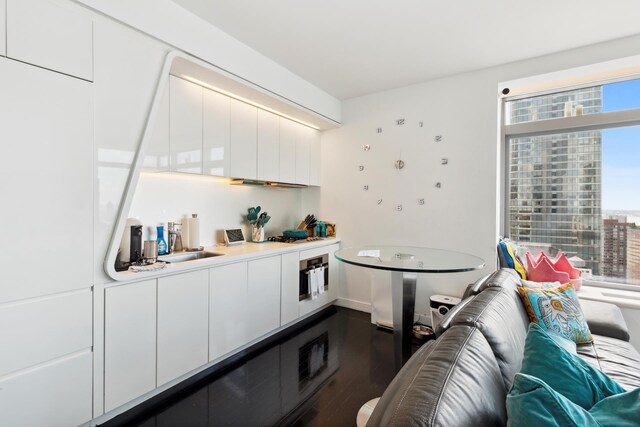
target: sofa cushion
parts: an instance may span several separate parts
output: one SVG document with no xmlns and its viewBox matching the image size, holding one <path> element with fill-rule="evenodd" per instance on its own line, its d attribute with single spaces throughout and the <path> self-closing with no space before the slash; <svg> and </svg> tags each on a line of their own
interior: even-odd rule
<svg viewBox="0 0 640 427">
<path fill-rule="evenodd" d="M 527 336 L 524 351 L 524 358 L 521 373 L 533 376 L 542 380 L 555 391 L 561 394 L 575 404 L 587 410 L 606 397 L 626 391 L 613 380 L 601 371 L 580 358 L 575 353 L 575 344 L 571 349 L 573 353 L 566 350 L 563 341 L 569 344 L 573 344 L 573 342 L 559 335 L 547 332 L 535 323 L 531 323 Z"/>
<path fill-rule="evenodd" d="M 629 341 L 630 337 L 629 332 L 621 311 L 617 306 L 609 303 L 581 299 L 580 303 L 589 328 L 593 334 L 602 335 L 619 339 L 625 341 Z"/>
<path fill-rule="evenodd" d="M 615 427 L 640 425 L 640 389 L 610 396 L 601 400 L 592 407 L 588 411 L 576 405 L 553 389 L 543 381 L 537 378 L 523 374 L 517 374 L 513 388 L 507 397 L 506 403 L 510 425 L 526 427 L 549 426 L 596 427 Z"/>
<path fill-rule="evenodd" d="M 513 242 L 507 240 L 503 240 L 498 243 L 497 248 L 498 256 L 501 269 L 502 268 L 507 268 L 514 269 L 522 279 L 527 279 L 527 273 L 523 263 L 517 254 L 518 250 L 518 246 Z"/>
<path fill-rule="evenodd" d="M 489 287 L 479 294 L 470 302 L 458 312 L 452 322 L 453 325 L 463 325 L 476 326 L 482 333 L 489 344 L 501 370 L 504 383 L 505 390 L 510 390 L 515 373 L 520 370 L 523 356 L 523 349 L 528 328 L 529 320 L 523 308 L 517 292 L 514 288 Z"/>
<path fill-rule="evenodd" d="M 453 321 L 459 312 L 476 297 L 474 296 L 470 296 L 463 300 L 459 303 L 452 307 L 442 319 L 435 330 L 436 339 L 437 338 L 444 334 L 451 325 Z"/>
<path fill-rule="evenodd" d="M 500 426 L 506 423 L 505 391 L 499 368 L 488 344 L 478 329 L 470 326 L 453 326 L 443 335 L 431 344 L 424 345 L 405 365 L 396 376 L 379 401 L 366 426 L 454 426 L 485 425 Z"/>
<path fill-rule="evenodd" d="M 481 292 L 485 285 L 485 283 L 491 276 L 491 274 L 488 274 L 475 281 L 475 282 L 467 286 L 463 294 L 462 301 L 468 297 L 476 295 Z"/>
<path fill-rule="evenodd" d="M 626 390 L 632 390 L 636 388 L 640 388 L 640 355 L 636 349 L 628 342 L 613 338 L 597 335 L 593 335 L 594 340 L 593 343 L 585 345 L 579 345 L 577 350 L 580 357 L 609 376 L 619 384 Z"/>
<path fill-rule="evenodd" d="M 521 279 L 517 273 L 513 269 L 505 268 L 501 268 L 495 272 L 478 288 L 478 292 L 481 292 L 486 289 L 495 287 L 500 288 L 510 289 L 515 291 L 520 284 Z"/>
<path fill-rule="evenodd" d="M 582 311 L 576 292 L 571 283 L 567 283 L 558 287 L 548 289 L 519 287 L 518 290 L 530 320 L 545 329 L 562 335 L 578 343 L 592 343 L 592 337 Z"/>
<path fill-rule="evenodd" d="M 554 390 L 543 381 L 533 376 L 518 373 L 515 378 L 513 387 L 507 397 L 506 404 L 509 421 L 509 425 L 523 427 L 545 426 L 582 427 L 601 427 L 593 417 L 585 410 Z"/>
</svg>

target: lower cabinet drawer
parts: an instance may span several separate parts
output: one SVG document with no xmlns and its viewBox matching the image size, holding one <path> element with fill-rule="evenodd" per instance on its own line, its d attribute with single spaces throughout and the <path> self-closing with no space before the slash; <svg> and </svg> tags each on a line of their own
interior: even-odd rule
<svg viewBox="0 0 640 427">
<path fill-rule="evenodd" d="M 92 354 L 90 350 L 85 351 L 48 363 L 0 378 L 0 424 L 4 426 L 20 427 L 33 426 L 61 427 L 76 426 L 92 419 Z"/>
<path fill-rule="evenodd" d="M 12 349 L 12 351 L 0 351 L 0 376 L 51 360 L 85 349 L 89 349 L 92 344 L 92 295 L 90 290 L 86 290 L 63 295 L 57 295 L 36 300 L 2 305 L 0 309 L 0 325 L 11 325 L 7 327 L 0 327 L 0 349 Z"/>
</svg>

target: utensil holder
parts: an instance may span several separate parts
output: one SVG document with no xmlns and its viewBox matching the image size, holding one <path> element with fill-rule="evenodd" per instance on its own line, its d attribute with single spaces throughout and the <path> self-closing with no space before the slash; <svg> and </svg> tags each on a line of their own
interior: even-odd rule
<svg viewBox="0 0 640 427">
<path fill-rule="evenodd" d="M 258 227 L 254 225 L 252 225 L 251 234 L 252 241 L 257 243 L 264 242 L 265 240 L 265 236 L 264 227 L 262 226 Z"/>
</svg>

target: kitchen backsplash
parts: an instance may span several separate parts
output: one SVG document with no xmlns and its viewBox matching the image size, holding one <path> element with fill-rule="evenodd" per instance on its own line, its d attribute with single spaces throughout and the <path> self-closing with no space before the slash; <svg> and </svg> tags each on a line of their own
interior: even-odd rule
<svg viewBox="0 0 640 427">
<path fill-rule="evenodd" d="M 306 214 L 316 212 L 319 202 L 319 189 L 310 187 L 301 189 L 228 185 L 228 179 L 184 174 L 152 173 L 142 173 L 136 191 L 128 217 L 137 217 L 143 224 L 143 239 L 155 239 L 155 226 L 170 221 L 178 221 L 196 212 L 200 220 L 200 243 L 205 246 L 224 241 L 222 229 L 242 227 L 248 237 L 249 226 L 246 220 L 247 209 L 251 206 L 261 206 L 263 211 L 267 211 L 271 217 L 265 231 L 267 236 L 278 235 L 285 229 L 294 228 Z"/>
</svg>

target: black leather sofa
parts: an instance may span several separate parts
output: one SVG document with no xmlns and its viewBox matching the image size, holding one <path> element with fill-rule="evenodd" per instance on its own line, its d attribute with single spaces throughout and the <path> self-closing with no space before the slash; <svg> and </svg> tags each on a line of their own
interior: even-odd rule
<svg viewBox="0 0 640 427">
<path fill-rule="evenodd" d="M 470 286 L 465 293 L 463 301 L 450 311 L 436 331 L 437 339 L 422 346 L 405 365 L 387 388 L 369 419 L 367 426 L 501 426 L 507 424 L 506 396 L 522 363 L 524 345 L 529 321 L 516 290 L 519 280 L 516 273 L 509 269 L 501 269 Z M 578 354 L 588 362 L 602 370 L 627 390 L 640 387 L 640 354 L 629 342 L 629 332 L 620 311 L 615 305 L 596 302 L 580 301 L 594 339 L 592 344 L 578 346 Z"/>
</svg>

